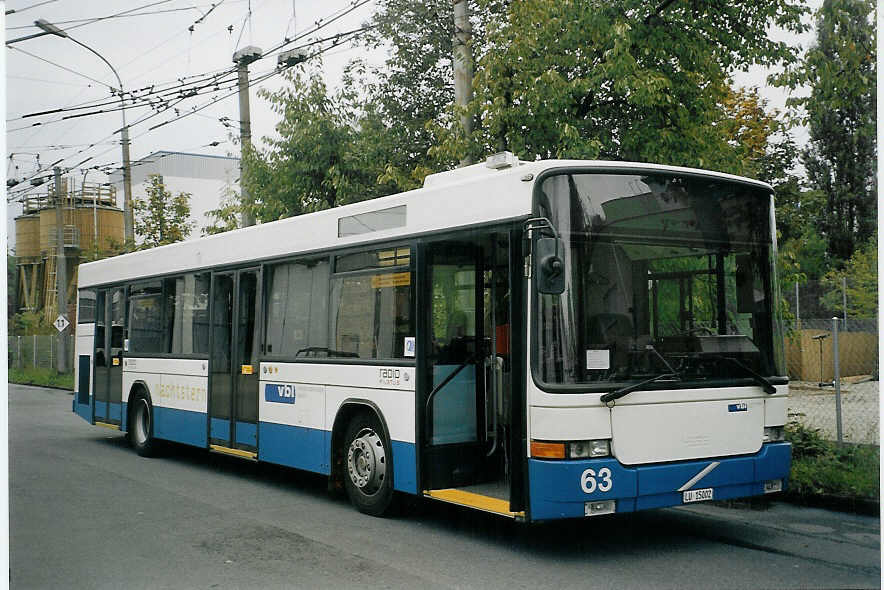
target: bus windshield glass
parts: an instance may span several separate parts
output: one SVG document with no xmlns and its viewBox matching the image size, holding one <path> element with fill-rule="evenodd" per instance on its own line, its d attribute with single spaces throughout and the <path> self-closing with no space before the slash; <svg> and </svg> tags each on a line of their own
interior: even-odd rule
<svg viewBox="0 0 884 590">
<path fill-rule="evenodd" d="M 537 213 L 555 226 L 561 241 L 557 248 L 566 277 L 563 294 L 535 294 L 533 368 L 536 381 L 547 389 L 611 390 L 671 373 L 672 378 L 655 380 L 649 388 L 724 386 L 756 376 L 784 375 L 778 315 L 772 201 L 769 189 L 715 177 L 657 172 L 612 174 L 567 172 L 544 177 L 535 191 Z M 554 236 L 550 230 L 532 231 L 534 238 Z"/>
</svg>

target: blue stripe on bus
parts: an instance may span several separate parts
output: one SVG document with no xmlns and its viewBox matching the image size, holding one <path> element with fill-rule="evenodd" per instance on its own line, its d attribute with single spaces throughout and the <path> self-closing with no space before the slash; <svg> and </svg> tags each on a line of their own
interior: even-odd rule
<svg viewBox="0 0 884 590">
<path fill-rule="evenodd" d="M 398 441 L 393 440 L 392 444 L 394 475 L 394 489 L 400 491 L 414 494 L 418 493 L 416 473 L 416 455 L 415 444 Z"/>
<path fill-rule="evenodd" d="M 715 499 L 726 499 L 764 494 L 764 481 L 772 479 L 787 479 L 789 472 L 792 446 L 788 443 L 765 444 L 756 455 L 632 467 L 625 466 L 612 458 L 566 461 L 529 459 L 530 503 L 530 519 L 537 520 L 584 517 L 584 502 L 592 500 L 617 500 L 616 512 L 624 512 L 682 504 L 682 493 L 676 490 L 715 460 L 721 463 L 692 488 L 714 488 Z M 587 477 L 587 487 L 596 489 L 591 493 L 583 492 L 580 480 L 589 468 L 595 473 L 595 477 Z M 602 490 L 604 479 L 599 473 L 604 467 L 610 470 L 610 489 Z"/>
<path fill-rule="evenodd" d="M 326 475 L 330 475 L 330 432 L 317 429 L 264 422 L 259 424 L 259 460 L 297 468 Z M 415 444 L 393 440 L 392 445 L 394 481 L 394 490 L 417 494 Z"/>
<path fill-rule="evenodd" d="M 128 432 L 128 406 L 127 402 L 123 402 L 121 406 L 121 431 Z"/>
<path fill-rule="evenodd" d="M 236 421 L 235 430 L 236 443 L 248 445 L 255 447 L 257 446 L 257 425 L 254 423 L 247 423 Z"/>
<path fill-rule="evenodd" d="M 109 414 L 108 419 L 119 421 L 121 418 L 121 409 L 122 403 L 109 403 Z"/>
<path fill-rule="evenodd" d="M 264 422 L 258 424 L 260 443 L 258 459 L 260 460 L 314 472 L 326 475 L 330 474 L 328 453 L 330 441 L 330 432 L 317 429 Z"/>
<path fill-rule="evenodd" d="M 156 438 L 202 447 L 207 447 L 206 426 L 206 413 L 161 407 L 154 407 L 154 434 Z"/>
<path fill-rule="evenodd" d="M 87 404 L 82 404 L 76 403 L 75 410 L 77 414 L 87 422 L 92 423 L 92 412 L 91 405 Z"/>
<path fill-rule="evenodd" d="M 102 421 L 107 419 L 107 410 L 108 402 L 104 401 L 95 401 L 95 419 Z"/>
<path fill-rule="evenodd" d="M 216 439 L 228 441 L 230 437 L 230 420 L 228 419 L 211 418 L 210 425 L 211 425 L 210 432 L 210 437 Z"/>
</svg>

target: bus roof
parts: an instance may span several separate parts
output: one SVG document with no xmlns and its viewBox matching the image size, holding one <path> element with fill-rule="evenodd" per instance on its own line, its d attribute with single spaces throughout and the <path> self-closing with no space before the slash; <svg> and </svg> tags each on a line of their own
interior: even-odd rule
<svg viewBox="0 0 884 590">
<path fill-rule="evenodd" d="M 525 217 L 531 214 L 533 179 L 543 172 L 551 169 L 580 167 L 589 170 L 640 170 L 701 175 L 750 184 L 772 192 L 766 183 L 728 174 L 688 168 L 628 162 L 574 160 L 540 160 L 498 170 L 490 169 L 483 163 L 427 176 L 423 188 L 187 241 L 130 253 L 80 265 L 78 273 L 80 288 L 231 265 L 240 265 L 287 256 L 381 241 L 390 241 L 448 229 L 463 228 Z M 388 229 L 373 229 L 362 220 L 377 221 Z M 346 226 L 356 230 L 341 231 Z"/>
</svg>

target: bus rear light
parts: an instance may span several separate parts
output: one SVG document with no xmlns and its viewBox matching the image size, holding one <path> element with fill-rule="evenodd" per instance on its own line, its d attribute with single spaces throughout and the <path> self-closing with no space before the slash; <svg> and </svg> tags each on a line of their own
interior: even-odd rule
<svg viewBox="0 0 884 590">
<path fill-rule="evenodd" d="M 763 442 L 779 442 L 785 440 L 785 432 L 783 426 L 772 426 L 768 427 L 765 427 L 763 433 Z"/>
<path fill-rule="evenodd" d="M 611 514 L 616 512 L 616 500 L 607 500 L 605 501 L 595 501 L 585 502 L 585 516 L 593 516 L 607 514 Z"/>
<path fill-rule="evenodd" d="M 565 459 L 565 443 L 558 443 L 537 441 L 531 440 L 531 456 L 536 458 L 559 459 Z"/>
</svg>

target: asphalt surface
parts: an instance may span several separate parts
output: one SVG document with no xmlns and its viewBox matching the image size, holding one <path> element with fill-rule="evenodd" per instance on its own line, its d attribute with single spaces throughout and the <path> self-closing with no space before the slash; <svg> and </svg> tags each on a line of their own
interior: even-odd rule
<svg viewBox="0 0 884 590">
<path fill-rule="evenodd" d="M 798 507 L 774 501 L 762 509 L 702 505 L 531 526 L 431 501 L 418 501 L 398 518 L 372 518 L 353 511 L 344 497 L 327 492 L 325 479 L 306 473 L 242 461 L 180 446 L 169 448 L 160 459 L 138 458 L 120 433 L 91 426 L 70 412 L 71 396 L 66 392 L 10 384 L 10 582 L 12 588 L 514 588 L 880 588 L 880 519 Z"/>
</svg>

